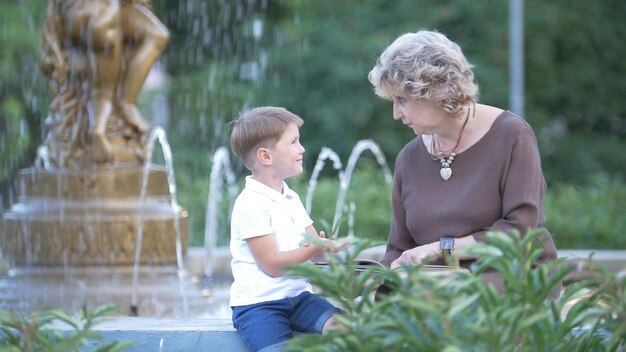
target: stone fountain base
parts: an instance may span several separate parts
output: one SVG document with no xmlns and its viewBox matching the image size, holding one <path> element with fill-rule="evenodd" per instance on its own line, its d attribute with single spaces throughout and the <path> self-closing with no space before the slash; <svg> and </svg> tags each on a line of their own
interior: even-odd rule
<svg viewBox="0 0 626 352">
<path fill-rule="evenodd" d="M 135 261 L 135 253 L 139 223 L 142 224 L 141 264 L 177 264 L 177 240 L 184 256 L 187 245 L 188 215 L 184 208 L 172 209 L 167 173 L 164 168 L 153 166 L 149 169 L 144 202 L 140 202 L 140 196 L 143 171 L 141 167 L 114 168 L 87 172 L 63 169 L 51 170 L 33 168 L 21 170 L 18 181 L 19 191 L 18 201 L 4 216 L 4 228 L 0 238 L 2 245 L 2 254 L 11 266 L 40 266 L 132 265 Z"/>
</svg>

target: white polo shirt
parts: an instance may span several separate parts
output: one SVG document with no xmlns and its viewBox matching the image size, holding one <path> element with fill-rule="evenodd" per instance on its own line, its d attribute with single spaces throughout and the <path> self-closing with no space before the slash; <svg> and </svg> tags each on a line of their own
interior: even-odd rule
<svg viewBox="0 0 626 352">
<path fill-rule="evenodd" d="M 249 176 L 246 179 L 245 187 L 237 198 L 232 211 L 230 249 L 232 256 L 231 266 L 234 279 L 230 292 L 230 306 L 239 306 L 280 299 L 296 296 L 305 291 L 312 291 L 312 287 L 305 279 L 269 276 L 258 266 L 245 239 L 271 234 L 275 235 L 279 252 L 298 248 L 301 242 L 305 237 L 305 228 L 313 223 L 306 211 L 298 195 L 294 192 L 283 182 L 283 190 L 282 194 Z"/>
</svg>

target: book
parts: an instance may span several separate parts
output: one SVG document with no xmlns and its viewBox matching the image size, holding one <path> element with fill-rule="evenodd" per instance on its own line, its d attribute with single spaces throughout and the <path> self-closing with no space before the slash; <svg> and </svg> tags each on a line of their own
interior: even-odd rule
<svg viewBox="0 0 626 352">
<path fill-rule="evenodd" d="M 366 258 L 354 259 L 354 262 L 346 265 L 353 265 L 354 271 L 357 275 L 364 274 L 369 274 L 374 279 L 383 275 L 379 285 L 375 288 L 375 300 L 380 300 L 383 295 L 390 293 L 393 289 L 394 285 L 393 280 L 395 275 L 387 275 L 395 272 L 400 279 L 404 279 L 408 277 L 409 273 L 418 272 L 423 275 L 432 276 L 467 275 L 471 272 L 464 267 L 456 266 L 425 264 L 415 266 L 414 270 L 409 267 L 398 267 L 390 270 L 377 260 Z M 323 261 L 314 263 L 317 267 L 324 268 L 329 268 L 333 265 L 337 266 L 337 262 L 332 264 Z M 408 268 L 410 270 L 404 270 Z"/>
<path fill-rule="evenodd" d="M 444 265 L 422 264 L 420 267 L 419 271 L 425 274 L 432 275 L 447 275 L 455 273 L 469 273 L 468 269 L 460 267 Z M 355 272 L 360 273 L 368 271 L 374 273 L 382 273 L 388 270 L 383 264 L 376 260 L 367 258 L 357 258 L 354 263 L 354 268 Z M 329 263 L 324 261 L 313 263 L 317 266 L 322 268 L 329 267 Z M 406 272 L 404 267 L 398 267 L 392 270 L 398 272 L 400 276 L 403 276 Z"/>
</svg>

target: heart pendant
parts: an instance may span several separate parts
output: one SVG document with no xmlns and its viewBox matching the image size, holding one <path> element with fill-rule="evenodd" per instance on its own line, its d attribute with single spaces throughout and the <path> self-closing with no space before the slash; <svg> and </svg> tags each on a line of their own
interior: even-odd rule
<svg viewBox="0 0 626 352">
<path fill-rule="evenodd" d="M 447 181 L 451 176 L 452 175 L 452 171 L 451 168 L 447 167 L 443 167 L 445 168 L 441 168 L 440 173 L 440 174 L 443 179 Z"/>
</svg>

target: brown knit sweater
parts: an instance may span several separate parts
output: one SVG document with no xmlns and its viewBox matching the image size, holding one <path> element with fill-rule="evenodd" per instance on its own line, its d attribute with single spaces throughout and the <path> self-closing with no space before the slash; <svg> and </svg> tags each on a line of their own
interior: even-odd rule
<svg viewBox="0 0 626 352">
<path fill-rule="evenodd" d="M 476 241 L 482 241 L 487 231 L 518 229 L 523 235 L 528 229 L 541 227 L 545 222 L 542 206 L 546 185 L 542 172 L 540 157 L 534 132 L 527 122 L 507 110 L 497 117 L 490 129 L 477 143 L 456 156 L 451 166 L 453 174 L 446 182 L 440 177 L 441 162 L 432 159 L 420 136 L 413 139 L 399 153 L 396 161 L 392 199 L 393 219 L 383 263 L 388 266 L 406 250 L 422 245 L 438 241 L 444 234 L 459 237 L 473 235 Z M 540 263 L 556 258 L 556 249 L 549 232 L 544 230 L 543 254 Z"/>
</svg>

